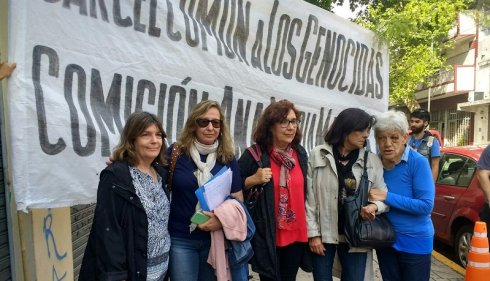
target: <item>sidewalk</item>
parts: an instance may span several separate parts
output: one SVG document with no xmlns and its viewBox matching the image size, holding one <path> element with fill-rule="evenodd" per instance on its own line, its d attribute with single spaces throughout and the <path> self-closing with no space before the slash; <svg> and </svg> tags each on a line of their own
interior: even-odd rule
<svg viewBox="0 0 490 281">
<path fill-rule="evenodd" d="M 435 257 L 441 256 L 437 254 L 433 254 L 432 256 L 431 277 L 431 281 L 464 281 L 464 276 L 437 258 Z M 300 270 L 297 277 L 297 281 L 312 281 L 313 277 L 311 273 L 307 273 Z M 374 256 L 374 274 L 375 276 L 374 281 L 382 281 L 381 275 L 379 269 L 377 261 L 376 256 Z M 259 281 L 259 278 L 257 274 L 251 271 L 253 277 L 250 281 Z M 340 280 L 339 278 L 335 278 L 332 280 Z"/>
</svg>

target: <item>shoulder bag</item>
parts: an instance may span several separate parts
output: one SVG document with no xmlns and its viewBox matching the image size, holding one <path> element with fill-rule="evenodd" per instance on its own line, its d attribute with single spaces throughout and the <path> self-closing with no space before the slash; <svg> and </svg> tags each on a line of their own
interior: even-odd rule
<svg viewBox="0 0 490 281">
<path fill-rule="evenodd" d="M 257 185 L 252 187 L 244 192 L 245 198 L 245 204 L 248 210 L 251 214 L 253 214 L 259 198 L 263 190 L 263 188 L 265 184 L 260 184 L 262 185 Z M 248 152 L 249 151 L 256 162 L 258 166 L 258 168 L 263 168 L 263 164 L 261 160 L 261 149 L 259 145 L 255 144 L 247 148 Z"/>
<path fill-rule="evenodd" d="M 358 187 L 354 195 L 346 197 L 343 204 L 344 226 L 344 232 L 349 246 L 354 247 L 384 248 L 389 247 L 395 242 L 395 233 L 391 224 L 385 214 L 379 214 L 375 216 L 375 220 L 371 221 L 362 219 L 360 215 L 360 209 L 367 204 L 369 182 L 367 172 L 367 163 L 368 151 L 366 151 L 364 157 L 364 164 L 362 177 Z"/>
</svg>

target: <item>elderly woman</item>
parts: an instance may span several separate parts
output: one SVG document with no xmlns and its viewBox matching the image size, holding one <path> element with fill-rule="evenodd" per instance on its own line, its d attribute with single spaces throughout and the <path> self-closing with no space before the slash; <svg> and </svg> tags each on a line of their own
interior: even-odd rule
<svg viewBox="0 0 490 281">
<path fill-rule="evenodd" d="M 167 228 L 170 208 L 168 199 L 164 191 L 166 179 L 166 172 L 163 168 L 165 148 L 164 144 L 165 132 L 155 115 L 145 112 L 136 112 L 129 117 L 122 132 L 119 143 L 111 157 L 112 163 L 101 172 L 97 195 L 97 203 L 92 227 L 79 276 L 79 280 L 162 280 L 167 272 L 170 243 L 170 238 Z"/>
<path fill-rule="evenodd" d="M 251 244 L 255 253 L 251 261 L 252 269 L 259 274 L 260 280 L 273 280 L 290 281 L 295 280 L 307 240 L 306 223 L 306 217 L 304 205 L 306 186 L 307 154 L 300 144 L 301 134 L 299 129 L 300 113 L 290 101 L 282 100 L 270 104 L 265 110 L 261 116 L 254 131 L 253 137 L 260 150 L 262 167 L 260 167 L 249 150 L 245 151 L 239 160 L 240 169 L 244 184 L 244 189 L 247 194 L 253 186 L 259 186 L 259 192 L 250 195 L 249 200 L 258 200 L 252 214 L 256 228 L 256 232 Z"/>
<path fill-rule="evenodd" d="M 376 116 L 377 122 L 374 128 L 376 141 L 384 168 L 384 179 L 388 187 L 388 191 L 376 189 L 371 190 L 369 194 L 371 200 L 380 200 L 390 206 L 390 211 L 387 215 L 392 224 L 396 234 L 396 241 L 391 248 L 377 250 L 377 254 L 380 270 L 384 280 L 429 280 L 431 265 L 431 253 L 433 249 L 433 243 L 434 231 L 431 219 L 431 211 L 434 205 L 435 189 L 430 167 L 428 162 L 423 156 L 407 146 L 408 136 L 408 124 L 405 115 L 401 112 L 389 111 Z"/>
<path fill-rule="evenodd" d="M 367 139 L 371 128 L 374 122 L 374 118 L 364 111 L 357 108 L 349 108 L 342 111 L 337 117 L 324 137 L 326 143 L 316 147 L 311 151 L 308 168 L 308 182 L 306 210 L 307 214 L 309 245 L 313 253 L 313 275 L 315 281 L 332 280 L 332 269 L 336 252 L 342 267 L 342 280 L 360 281 L 373 279 L 372 260 L 372 249 L 356 248 L 350 248 L 345 239 L 342 208 L 345 197 L 353 195 L 358 187 L 363 171 Z M 386 191 L 386 186 L 383 179 L 382 165 L 378 157 L 369 151 L 366 166 L 371 189 Z M 360 214 L 363 219 L 372 219 L 375 215 L 387 211 L 387 206 L 379 201 L 372 201 L 360 210 Z M 369 262 L 367 266 L 368 256 L 369 254 Z"/>
<path fill-rule="evenodd" d="M 175 281 L 201 281 L 216 280 L 214 269 L 207 262 L 211 244 L 210 232 L 220 230 L 222 226 L 218 218 L 211 212 L 205 212 L 209 219 L 198 225 L 190 221 L 191 217 L 199 210 L 198 199 L 195 193 L 196 189 L 202 185 L 225 166 L 229 167 L 232 172 L 231 194 L 242 201 L 242 183 L 239 167 L 234 155 L 234 149 L 230 133 L 220 106 L 216 101 L 209 100 L 198 103 L 191 112 L 177 142 L 168 149 L 167 156 L 174 159 L 169 160 L 171 168 L 170 182 L 172 193 L 172 199 L 170 211 L 169 230 L 171 237 L 172 244 L 170 252 L 170 280 Z"/>
</svg>

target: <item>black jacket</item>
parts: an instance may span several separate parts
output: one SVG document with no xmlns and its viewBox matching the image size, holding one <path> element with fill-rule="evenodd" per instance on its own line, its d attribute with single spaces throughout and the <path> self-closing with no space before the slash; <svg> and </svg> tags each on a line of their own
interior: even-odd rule
<svg viewBox="0 0 490 281">
<path fill-rule="evenodd" d="M 275 225 L 276 223 L 274 205 L 274 194 L 273 181 L 271 180 L 263 189 L 263 191 L 258 200 L 256 207 L 251 212 L 256 228 L 255 234 L 252 240 L 252 246 L 254 251 L 254 255 L 250 261 L 253 271 L 278 281 L 280 275 L 276 255 Z M 248 177 L 254 174 L 259 167 L 249 151 L 245 150 L 238 162 L 240 167 L 241 176 L 243 181 Z M 298 156 L 300 166 L 304 176 L 304 185 L 306 194 L 307 164 L 307 154 L 304 148 L 300 144 L 296 150 Z M 264 167 L 270 167 L 270 162 L 269 153 L 263 148 L 261 148 L 262 152 L 261 159 Z"/>
<path fill-rule="evenodd" d="M 148 227 L 147 216 L 140 200 L 135 191 L 127 162 L 115 162 L 102 171 L 97 193 L 97 202 L 92 227 L 83 260 L 78 281 L 111 280 L 146 280 L 147 270 L 147 255 Z M 163 188 L 166 181 L 167 171 L 160 165 L 153 166 L 162 178 Z"/>
</svg>

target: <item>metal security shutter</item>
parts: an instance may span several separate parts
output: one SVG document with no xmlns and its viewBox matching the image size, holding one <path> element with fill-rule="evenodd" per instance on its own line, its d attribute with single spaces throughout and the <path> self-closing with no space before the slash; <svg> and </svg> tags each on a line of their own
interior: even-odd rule
<svg viewBox="0 0 490 281">
<path fill-rule="evenodd" d="M 79 272 L 90 231 L 94 212 L 95 208 L 95 204 L 91 204 L 87 205 L 79 205 L 71 207 L 71 222 L 72 236 L 73 258 L 74 274 L 75 280 L 79 280 L 78 279 Z"/>
<path fill-rule="evenodd" d="M 9 243 L 8 230 L 6 206 L 5 187 L 4 174 L 3 163 L 2 159 L 3 159 L 2 151 L 0 148 L 0 281 L 11 280 L 11 271 L 10 260 Z M 1 94 L 1 88 L 0 91 Z M 0 145 L 1 148 L 1 142 Z"/>
</svg>

